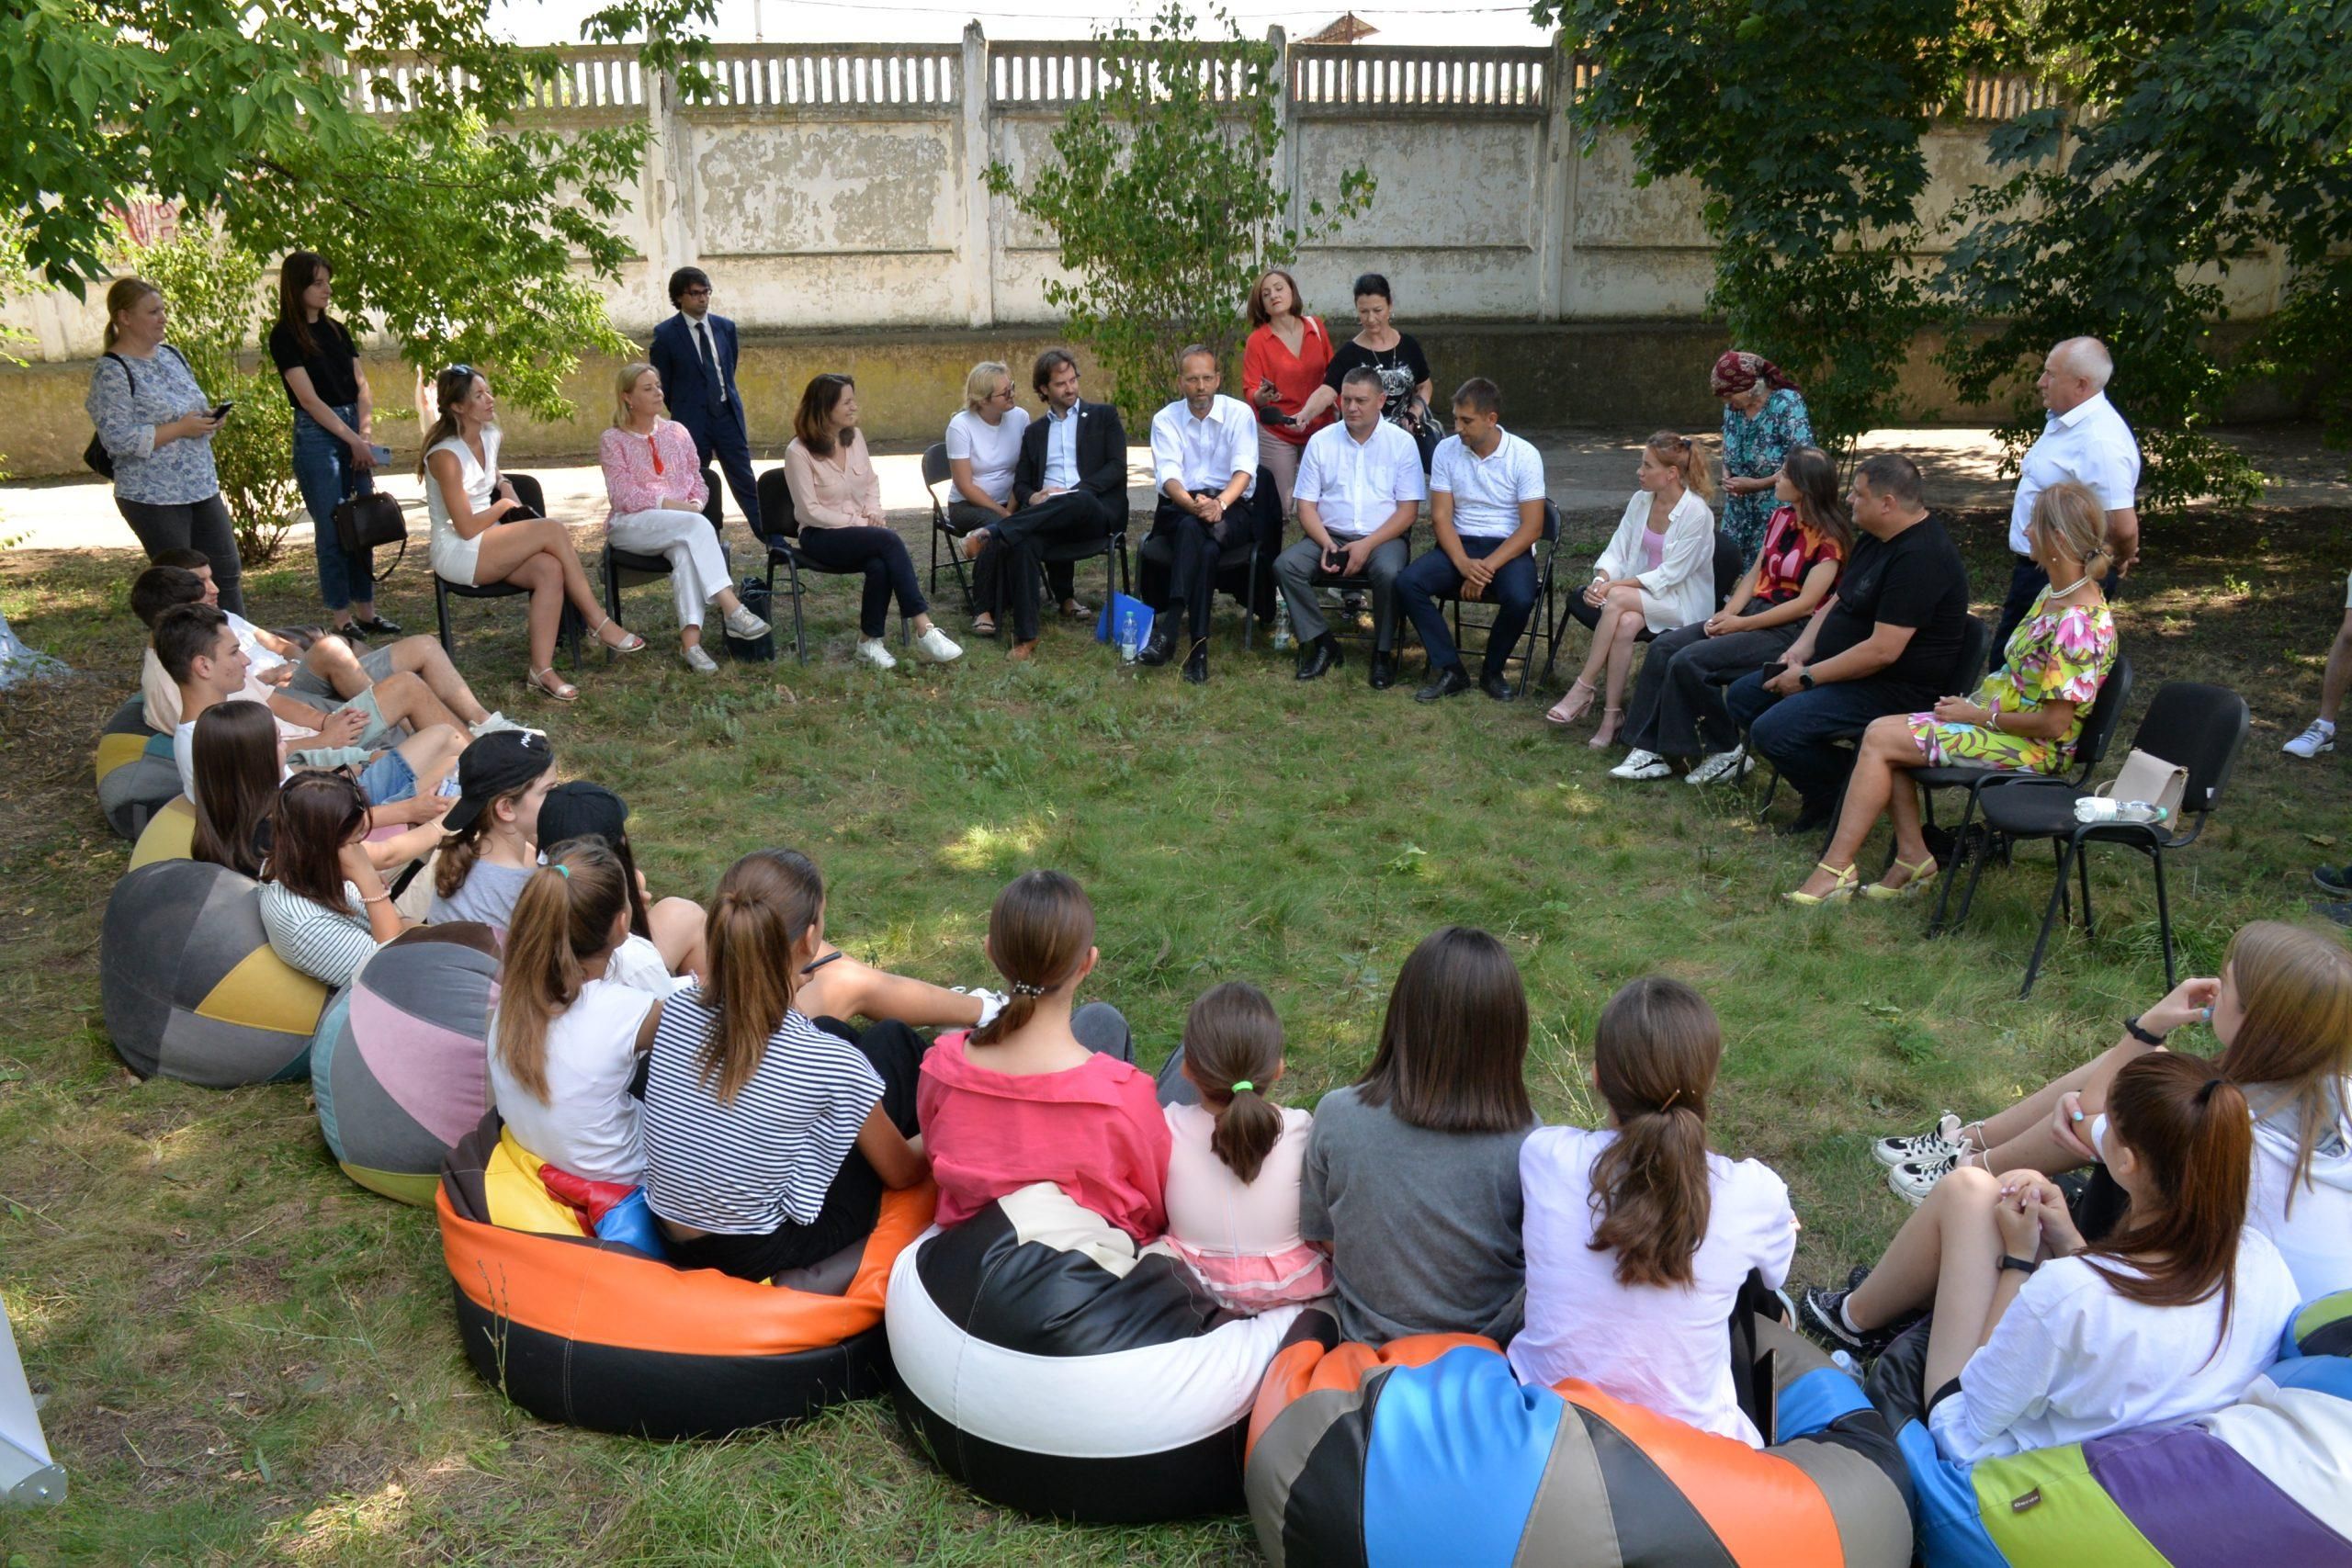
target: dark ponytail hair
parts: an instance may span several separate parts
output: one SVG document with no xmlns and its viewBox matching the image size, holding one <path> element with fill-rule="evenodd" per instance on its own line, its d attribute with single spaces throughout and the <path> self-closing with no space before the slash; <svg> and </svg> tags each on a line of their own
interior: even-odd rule
<svg viewBox="0 0 2352 1568">
<path fill-rule="evenodd" d="M 578 998 L 586 982 L 582 963 L 610 950 L 612 928 L 626 908 L 626 875 L 617 859 L 598 838 L 582 838 L 560 846 L 526 881 L 510 919 L 501 972 L 496 1054 L 514 1080 L 544 1104 L 548 1100 L 546 1037 L 553 1019 Z"/>
<path fill-rule="evenodd" d="M 2156 1201 L 2133 1205 L 2120 1231 L 2083 1249 L 2087 1258 L 2129 1258 L 2133 1272 L 2121 1272 L 2095 1260 L 2089 1265 L 2119 1295 L 2156 1306 L 2190 1305 L 2222 1294 L 2222 1307 L 2215 1353 L 2227 1331 L 2234 1303 L 2234 1269 L 2248 1203 L 2252 1151 L 2252 1118 L 2244 1093 L 2211 1064 L 2189 1055 L 2151 1051 L 2125 1065 L 2117 1074 L 2107 1099 L 2111 1131 L 2144 1165 Z"/>
<path fill-rule="evenodd" d="M 1800 445 L 1790 449 L 1783 460 L 1783 469 L 1799 496 L 1794 505 L 1799 520 L 1812 532 L 1837 544 L 1842 558 L 1850 557 L 1856 542 L 1854 526 L 1839 484 L 1836 461 L 1816 446 Z"/>
<path fill-rule="evenodd" d="M 1594 1053 L 1597 1085 L 1619 1122 L 1619 1134 L 1592 1163 L 1589 1201 L 1594 1221 L 1589 1248 L 1616 1254 L 1614 1277 L 1621 1285 L 1681 1286 L 1693 1280 L 1692 1257 L 1705 1239 L 1712 1204 L 1705 1128 L 1708 1100 L 1721 1058 L 1721 1030 L 1713 1010 L 1692 987 L 1675 979 L 1652 976 L 1627 983 L 1606 1004 L 1594 1032 Z"/>
<path fill-rule="evenodd" d="M 1057 871 L 1035 870 L 1023 874 L 1001 890 L 991 908 L 988 935 L 989 953 L 994 964 L 1010 985 L 1012 996 L 991 1021 L 970 1033 L 970 1043 L 989 1046 L 1024 1025 L 1035 1013 L 1039 998 L 1073 979 L 1093 945 L 1096 919 L 1090 900 L 1076 880 Z"/>
<path fill-rule="evenodd" d="M 276 719 L 265 704 L 243 702 L 218 703 L 199 715 L 191 738 L 194 817 L 192 858 L 216 863 L 258 880 L 261 874 L 260 833 L 277 801 L 281 772 Z"/>
<path fill-rule="evenodd" d="M 823 903 L 822 877 L 808 856 L 790 849 L 767 849 L 746 854 L 722 875 L 706 919 L 705 936 L 709 966 L 707 1002 L 717 1013 L 716 1026 L 698 1055 L 698 1081 L 712 1083 L 719 1102 L 729 1105 L 759 1066 L 768 1042 L 793 1007 L 798 977 L 791 960 L 792 947 L 816 922 Z"/>
<path fill-rule="evenodd" d="M 1283 1063 L 1283 1037 L 1278 1015 L 1265 993 L 1247 982 L 1224 982 L 1203 994 L 1191 1007 L 1183 1032 L 1184 1065 L 1205 1106 L 1216 1115 L 1210 1148 L 1245 1186 L 1252 1182 L 1281 1135 L 1284 1121 L 1280 1109 L 1266 1096 Z"/>
</svg>

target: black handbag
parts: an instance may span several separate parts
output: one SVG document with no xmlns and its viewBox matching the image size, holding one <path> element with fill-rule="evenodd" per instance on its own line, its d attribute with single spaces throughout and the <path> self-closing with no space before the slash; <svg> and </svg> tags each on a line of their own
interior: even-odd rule
<svg viewBox="0 0 2352 1568">
<path fill-rule="evenodd" d="M 338 542 L 347 556 L 374 550 L 378 547 L 399 543 L 401 551 L 381 573 L 373 574 L 372 581 L 385 582 L 404 558 L 407 537 L 405 519 L 399 502 L 388 493 L 372 491 L 347 497 L 334 509 L 331 524 Z"/>
<path fill-rule="evenodd" d="M 97 474 L 111 480 L 115 474 L 115 464 L 112 455 L 104 445 L 101 437 L 95 429 L 83 456 L 85 466 Z M 103 357 L 113 360 L 122 367 L 130 393 L 135 397 L 135 378 L 127 361 L 121 355 L 108 352 Z"/>
</svg>

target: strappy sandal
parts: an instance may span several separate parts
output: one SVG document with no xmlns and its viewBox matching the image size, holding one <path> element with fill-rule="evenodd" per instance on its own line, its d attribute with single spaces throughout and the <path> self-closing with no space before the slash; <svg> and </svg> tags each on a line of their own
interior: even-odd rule
<svg viewBox="0 0 2352 1568">
<path fill-rule="evenodd" d="M 1859 884 L 1859 873 L 1851 863 L 1840 868 L 1825 862 L 1816 862 L 1817 869 L 1831 872 L 1836 880 L 1832 888 L 1825 894 L 1814 895 L 1799 890 L 1786 891 L 1782 896 L 1786 901 L 1804 907 L 1817 907 L 1844 901 L 1852 898 Z"/>
<path fill-rule="evenodd" d="M 1616 706 L 1606 706 L 1600 727 L 1588 741 L 1589 747 L 1598 750 L 1605 749 L 1616 742 L 1624 710 Z"/>
<path fill-rule="evenodd" d="M 1560 700 L 1545 715 L 1546 722 L 1555 726 L 1564 727 L 1573 724 L 1586 713 L 1598 694 L 1599 690 L 1578 676 Z"/>
<path fill-rule="evenodd" d="M 1891 901 L 1914 896 L 1930 884 L 1940 869 L 1933 855 L 1929 854 L 1915 864 L 1897 858 L 1891 864 L 1907 874 L 1905 882 L 1891 888 L 1883 882 L 1871 884 L 1860 888 L 1860 897 L 1875 901 Z"/>
<path fill-rule="evenodd" d="M 624 630 L 624 640 L 619 643 L 609 642 L 602 635 L 605 629 L 615 625 L 610 616 L 605 616 L 595 626 L 589 628 L 589 634 L 609 651 L 623 655 L 633 654 L 643 650 L 648 645 L 640 636 Z"/>
<path fill-rule="evenodd" d="M 544 670 L 530 670 L 527 684 L 529 691 L 557 702 L 569 703 L 576 701 L 580 694 L 577 687 L 557 677 L 551 686 L 546 680 L 556 676 L 552 665 Z"/>
</svg>

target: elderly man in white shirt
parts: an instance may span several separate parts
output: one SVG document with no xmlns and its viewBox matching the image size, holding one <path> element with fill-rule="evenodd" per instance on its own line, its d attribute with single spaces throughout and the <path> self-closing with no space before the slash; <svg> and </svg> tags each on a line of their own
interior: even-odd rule
<svg viewBox="0 0 2352 1568">
<path fill-rule="evenodd" d="M 2068 479 L 2084 484 L 2098 496 L 2108 518 L 2108 539 L 2116 562 L 2104 585 L 2109 596 L 2135 562 L 2139 547 L 2136 487 L 2142 466 L 2140 448 L 2129 426 L 2103 393 L 2114 369 L 2111 355 L 2100 340 L 2086 336 L 2064 340 L 2051 349 L 2036 385 L 2048 412 L 2044 431 L 2024 456 L 2014 498 L 2008 543 L 2017 561 L 1992 647 L 1991 668 L 2002 667 L 2007 639 L 2049 582 L 2045 570 L 2032 560 L 2027 531 L 2037 496 L 2050 486 Z"/>
<path fill-rule="evenodd" d="M 1187 624 L 1183 679 L 1197 684 L 1207 681 L 1206 640 L 1219 554 L 1235 545 L 1279 535 L 1280 513 L 1268 517 L 1271 487 L 1258 486 L 1258 420 L 1244 403 L 1220 393 L 1221 369 L 1214 350 L 1193 344 L 1178 355 L 1180 398 L 1154 414 L 1150 435 L 1154 477 L 1159 494 L 1151 532 L 1139 550 L 1142 598 L 1156 612 L 1151 637 L 1137 661 L 1149 665 L 1166 664 L 1173 656 L 1179 635 L 1174 610 L 1181 604 Z"/>
<path fill-rule="evenodd" d="M 1517 694 L 1503 673 L 1535 604 L 1540 579 L 1531 551 L 1544 531 L 1546 498 L 1541 457 L 1531 444 L 1500 427 L 1500 390 L 1487 378 L 1474 378 L 1458 388 L 1451 404 L 1455 433 L 1438 445 L 1430 473 L 1431 521 L 1438 547 L 1420 556 L 1397 578 L 1397 594 L 1427 652 L 1431 681 L 1415 693 L 1416 701 L 1433 702 L 1467 691 L 1472 683 L 1462 667 L 1440 599 L 1455 597 L 1495 604 L 1479 686 L 1492 700 L 1511 701 Z"/>
<path fill-rule="evenodd" d="M 1312 577 L 1318 570 L 1351 579 L 1370 579 L 1376 626 L 1370 684 L 1377 690 L 1394 684 L 1395 584 L 1409 556 L 1407 538 L 1427 492 L 1416 443 L 1402 428 L 1382 419 L 1385 392 L 1378 371 L 1360 366 L 1343 377 L 1339 400 L 1343 421 L 1316 433 L 1304 448 L 1295 489 L 1298 518 L 1306 536 L 1285 549 L 1273 565 L 1300 648 L 1297 680 L 1317 680 L 1343 660 L 1313 591 Z"/>
</svg>

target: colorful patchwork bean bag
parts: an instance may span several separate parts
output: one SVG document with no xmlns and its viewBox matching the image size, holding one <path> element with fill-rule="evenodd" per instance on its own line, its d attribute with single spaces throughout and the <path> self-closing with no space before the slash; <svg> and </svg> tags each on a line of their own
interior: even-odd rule
<svg viewBox="0 0 2352 1568">
<path fill-rule="evenodd" d="M 161 860 L 125 874 L 111 893 L 102 923 L 100 965 L 101 999 L 107 1028 L 119 1055 L 141 1077 L 164 1076 L 213 1089 L 300 1078 L 306 1075 L 311 1039 L 328 998 L 327 987 L 288 966 L 272 952 L 260 920 L 256 883 L 220 865 L 190 860 Z"/>
<path fill-rule="evenodd" d="M 1891 1431 L 1853 1380 L 1776 1321 L 1756 1321 L 1757 1381 L 1770 1391 L 1772 1446 L 1760 1450 L 1623 1403 L 1574 1379 L 1549 1389 L 1521 1384 L 1493 1341 L 1464 1336 L 1419 1336 L 1375 1349 L 1357 1344 L 1295 1343 L 1274 1359 L 1251 1418 L 1247 1491 L 1260 1545 L 1272 1563 L 1469 1568 L 1540 1564 L 1608 1568 L 1907 1568 L 1914 1546 L 1909 1491 Z"/>
<path fill-rule="evenodd" d="M 449 1154 L 435 1200 L 464 1350 L 480 1377 L 544 1420 L 662 1439 L 713 1436 L 800 1419 L 835 1404 L 881 1393 L 888 1381 L 883 1296 L 894 1262 L 930 1223 L 934 1195 L 930 1185 L 884 1194 L 876 1226 L 859 1249 L 778 1283 L 750 1282 L 710 1269 L 682 1270 L 630 1247 L 587 1235 L 583 1214 L 556 1199 L 541 1174 L 545 1165 L 506 1135 L 492 1112 Z"/>
<path fill-rule="evenodd" d="M 887 1321 L 902 1422 L 944 1472 L 987 1500 L 1037 1516 L 1131 1523 L 1238 1510 L 1245 1426 L 1260 1379 L 1300 1310 L 1287 1306 L 1254 1318 L 1234 1316 L 1206 1294 L 1185 1265 L 1169 1255 L 1139 1252 L 1128 1235 L 1046 1183 L 1013 1192 L 951 1230 L 931 1234 L 900 1257 L 889 1287 Z"/>
<path fill-rule="evenodd" d="M 137 836 L 130 859 L 130 869 L 136 870 L 162 860 L 185 860 L 192 857 L 195 812 L 193 803 L 184 795 L 177 795 L 153 813 Z"/>
<path fill-rule="evenodd" d="M 488 1076 L 488 1017 L 498 993 L 499 946 L 490 926 L 454 921 L 408 931 L 372 954 L 326 1009 L 310 1055 L 313 1094 L 324 1140 L 344 1172 L 358 1184 L 403 1202 L 430 1206 L 444 1162 L 458 1141 L 479 1125 L 492 1103 Z"/>
<path fill-rule="evenodd" d="M 182 793 L 172 736 L 154 732 L 145 722 L 143 698 L 135 694 L 114 713 L 98 735 L 94 756 L 96 789 L 100 806 L 113 831 L 126 840 L 137 840 L 154 813 Z"/>
</svg>

